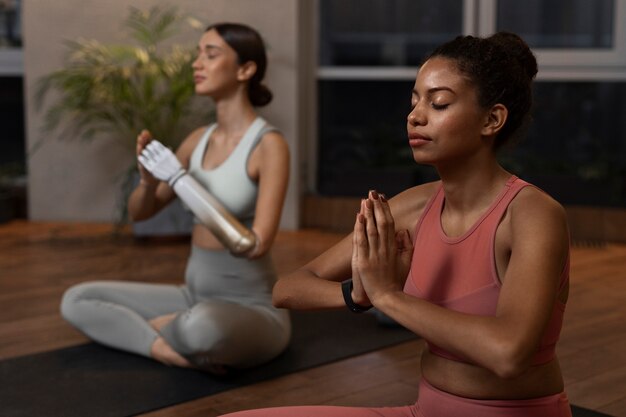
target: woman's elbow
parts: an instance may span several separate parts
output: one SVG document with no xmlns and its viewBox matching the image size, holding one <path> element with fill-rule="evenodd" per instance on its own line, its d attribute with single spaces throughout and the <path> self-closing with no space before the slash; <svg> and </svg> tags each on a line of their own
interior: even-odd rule
<svg viewBox="0 0 626 417">
<path fill-rule="evenodd" d="M 130 220 L 134 222 L 146 220 L 150 218 L 153 214 L 152 212 L 141 205 L 131 200 L 130 199 L 128 203 L 127 213 Z"/>
<path fill-rule="evenodd" d="M 492 371 L 500 378 L 506 380 L 510 380 L 518 378 L 522 375 L 527 371 L 528 367 L 525 363 L 510 361 L 503 361 L 502 363 L 497 365 Z"/>
<path fill-rule="evenodd" d="M 127 212 L 129 220 L 132 222 L 135 222 L 143 220 L 138 214 L 135 210 L 133 210 L 129 209 Z"/>
<path fill-rule="evenodd" d="M 275 308 L 290 308 L 290 298 L 288 293 L 284 289 L 284 281 L 280 279 L 276 283 L 273 288 L 272 295 L 272 302 Z"/>
<path fill-rule="evenodd" d="M 519 344 L 515 343 L 501 343 L 494 356 L 494 360 L 491 367 L 493 372 L 499 377 L 506 380 L 516 379 L 525 373 L 529 369 L 531 361 L 531 356 L 526 349 Z"/>
<path fill-rule="evenodd" d="M 275 293 L 273 293 L 272 300 L 273 306 L 277 308 L 288 308 L 288 307 L 286 299 L 280 296 Z"/>
</svg>

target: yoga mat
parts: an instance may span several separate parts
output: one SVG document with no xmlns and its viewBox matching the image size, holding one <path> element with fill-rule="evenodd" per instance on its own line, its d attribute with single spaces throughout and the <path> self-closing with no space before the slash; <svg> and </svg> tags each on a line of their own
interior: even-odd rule
<svg viewBox="0 0 626 417">
<path fill-rule="evenodd" d="M 583 408 L 573 405 L 571 406 L 573 417 L 612 417 L 612 416 Z"/>
<path fill-rule="evenodd" d="M 0 361 L 0 416 L 33 417 L 37 416 L 56 417 L 122 417 L 146 412 L 187 401 L 353 356 L 414 339 L 415 335 L 402 328 L 381 326 L 373 314 L 356 315 L 345 310 L 315 312 L 292 312 L 293 330 L 292 343 L 284 353 L 270 363 L 223 378 L 219 378 L 194 370 L 167 367 L 149 359 L 108 348 L 92 343 Z"/>
<path fill-rule="evenodd" d="M 0 362 L 0 416 L 21 417 L 116 417 L 129 416 L 158 409 L 331 362 L 414 339 L 415 335 L 401 328 L 381 326 L 372 314 L 357 315 L 344 311 L 292 312 L 294 332 L 291 345 L 283 354 L 268 364 L 241 372 L 226 378 L 219 378 L 198 371 L 167 367 L 146 358 L 111 349 L 92 343 L 7 360 Z M 600 417 L 608 415 L 572 405 L 573 417 Z"/>
</svg>

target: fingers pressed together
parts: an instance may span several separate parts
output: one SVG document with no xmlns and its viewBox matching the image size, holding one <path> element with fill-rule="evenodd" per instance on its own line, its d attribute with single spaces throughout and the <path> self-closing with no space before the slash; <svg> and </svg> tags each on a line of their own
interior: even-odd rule
<svg viewBox="0 0 626 417">
<path fill-rule="evenodd" d="M 368 193 L 368 198 L 361 201 L 361 206 L 355 224 L 356 243 L 362 250 L 373 251 L 381 251 L 385 252 L 394 247 L 395 239 L 395 227 L 393 217 L 385 195 L 373 190 Z"/>
</svg>

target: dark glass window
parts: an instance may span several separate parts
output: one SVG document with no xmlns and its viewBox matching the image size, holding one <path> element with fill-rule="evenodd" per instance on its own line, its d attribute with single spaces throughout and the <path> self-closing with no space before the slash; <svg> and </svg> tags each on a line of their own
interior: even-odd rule
<svg viewBox="0 0 626 417">
<path fill-rule="evenodd" d="M 9 1 L 0 1 L 0 48 L 9 47 L 7 48 L 19 47 L 22 45 L 21 14 L 21 0 L 11 0 Z"/>
<path fill-rule="evenodd" d="M 369 79 L 349 80 L 349 66 L 397 67 L 408 66 L 417 68 L 424 56 L 436 46 L 463 33 L 463 0 L 450 0 L 435 2 L 415 0 L 320 0 L 320 66 L 347 67 L 342 79 L 321 78 L 318 82 L 319 127 L 317 192 L 325 195 L 364 196 L 369 189 L 377 189 L 391 196 L 409 187 L 438 178 L 432 168 L 417 165 L 412 158 L 406 135 L 406 122 L 413 80 Z M 513 148 L 503 150 L 499 158 L 508 169 L 544 189 L 564 204 L 626 206 L 626 97 L 626 82 L 553 82 L 536 82 L 534 120 L 525 138 Z M 498 0 L 496 29 L 517 32 L 534 48 L 557 48 L 574 50 L 614 48 L 616 44 L 614 22 L 615 0 L 530 0 L 522 2 L 515 0 Z"/>
<path fill-rule="evenodd" d="M 563 204 L 573 204 L 607 206 L 626 206 L 626 126 L 626 82 L 537 82 L 535 86 L 535 99 L 534 120 L 525 139 L 513 148 L 502 153 L 501 161 L 514 172 L 544 189 Z"/>
<path fill-rule="evenodd" d="M 626 134 L 626 82 L 536 82 L 535 87 L 535 105 L 533 121 L 525 137 L 515 145 L 502 151 L 500 157 L 502 163 L 511 171 L 542 188 L 564 204 L 607 206 L 626 206 Z M 411 186 L 436 179 L 436 174 L 432 168 L 417 165 L 412 159 L 406 133 L 406 119 L 409 109 L 412 81 L 319 81 L 320 139 L 318 157 L 318 191 L 325 195 L 362 196 L 370 189 L 377 189 L 391 196 Z"/>
<path fill-rule="evenodd" d="M 519 34 L 534 48 L 610 48 L 614 46 L 613 27 L 614 0 L 516 0 L 499 0 L 497 4 L 497 29 L 509 31 Z"/>
<path fill-rule="evenodd" d="M 327 195 L 363 196 L 371 189 L 377 189 L 390 197 L 409 187 L 437 178 L 432 168 L 417 165 L 412 158 L 406 131 L 406 120 L 410 107 L 410 99 L 414 81 L 319 81 L 319 116 L 320 120 L 318 156 L 318 192 Z"/>
<path fill-rule="evenodd" d="M 320 0 L 320 66 L 412 66 L 419 65 L 425 54 L 441 43 L 462 32 L 463 0 L 441 0 L 435 3 L 425 0 Z"/>
<path fill-rule="evenodd" d="M 25 145 L 23 92 L 22 77 L 0 77 L 0 125 L 3 131 L 0 141 L 0 171 L 14 170 L 16 169 L 23 170 L 25 163 Z"/>
</svg>

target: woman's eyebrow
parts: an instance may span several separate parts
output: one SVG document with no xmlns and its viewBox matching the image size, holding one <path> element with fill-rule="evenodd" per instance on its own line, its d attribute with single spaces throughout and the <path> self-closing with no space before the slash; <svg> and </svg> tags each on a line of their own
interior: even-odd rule
<svg viewBox="0 0 626 417">
<path fill-rule="evenodd" d="M 216 45 L 209 44 L 202 46 L 198 45 L 197 48 L 198 51 L 202 50 L 207 52 L 211 50 L 222 50 L 222 48 Z"/>
<path fill-rule="evenodd" d="M 453 89 L 445 86 L 441 86 L 439 87 L 433 87 L 429 89 L 428 90 L 428 94 L 431 95 L 434 93 L 441 91 L 448 91 L 454 94 L 456 94 Z"/>
<path fill-rule="evenodd" d="M 433 87 L 428 89 L 427 91 L 427 95 L 431 95 L 437 92 L 442 91 L 448 91 L 456 95 L 455 91 L 452 89 L 448 87 L 444 86 L 439 86 L 441 87 Z M 419 97 L 419 94 L 416 89 L 412 89 L 412 94 Z"/>
</svg>

